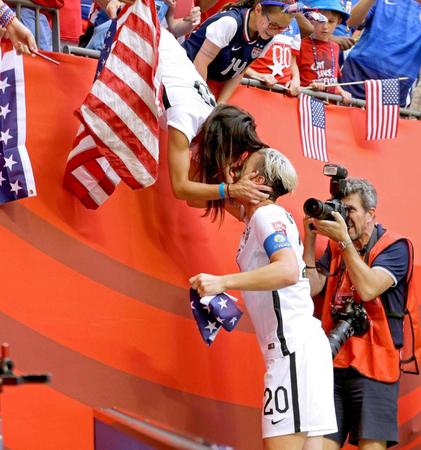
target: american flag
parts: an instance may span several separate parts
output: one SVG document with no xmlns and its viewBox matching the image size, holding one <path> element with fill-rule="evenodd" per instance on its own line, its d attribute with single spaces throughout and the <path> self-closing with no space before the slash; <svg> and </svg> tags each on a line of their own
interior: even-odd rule
<svg viewBox="0 0 421 450">
<path fill-rule="evenodd" d="M 366 80 L 365 83 L 367 132 L 366 137 L 367 140 L 389 139 L 396 138 L 398 129 L 399 117 L 399 100 L 400 96 L 398 79 L 386 79 L 384 80 Z"/>
<path fill-rule="evenodd" d="M 304 156 L 315 159 L 328 162 L 326 140 L 326 124 L 325 107 L 323 102 L 308 95 L 304 94 L 300 94 L 299 100 L 300 126 L 301 139 L 304 153 Z"/>
<path fill-rule="evenodd" d="M 26 147 L 26 118 L 24 73 L 22 56 L 17 55 L 13 49 L 2 44 L 0 48 L 0 203 L 3 203 L 37 195 L 31 164 Z"/>
<path fill-rule="evenodd" d="M 124 9 L 117 20 L 116 32 L 111 46 L 106 42 L 98 67 L 97 77 L 90 92 L 81 107 L 76 113 L 82 124 L 76 137 L 73 148 L 68 157 L 64 181 L 64 186 L 72 193 L 88 208 L 95 209 L 99 206 L 110 196 L 121 179 L 133 189 L 147 187 L 155 182 L 158 174 L 159 132 L 158 117 L 160 109 L 161 84 L 158 63 L 158 49 L 160 29 L 153 0 L 137 0 L 134 4 Z M 112 39 L 112 29 L 108 34 L 108 39 Z"/>
<path fill-rule="evenodd" d="M 243 313 L 234 303 L 238 300 L 226 293 L 222 293 L 214 296 L 209 296 L 201 298 L 196 290 L 190 288 L 190 300 L 192 312 L 198 326 L 201 335 L 203 339 L 208 345 L 212 344 L 221 328 L 223 328 L 227 331 L 232 331 L 237 325 Z"/>
</svg>

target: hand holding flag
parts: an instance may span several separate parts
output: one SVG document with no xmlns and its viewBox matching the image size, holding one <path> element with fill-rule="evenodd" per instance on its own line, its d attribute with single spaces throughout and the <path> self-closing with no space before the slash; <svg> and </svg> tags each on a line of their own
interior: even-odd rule
<svg viewBox="0 0 421 450">
<path fill-rule="evenodd" d="M 190 301 L 193 314 L 198 326 L 201 336 L 208 345 L 212 344 L 221 328 L 231 332 L 236 326 L 243 313 L 236 305 L 237 299 L 225 293 L 218 294 L 213 296 L 208 296 L 201 298 L 197 291 L 191 288 L 190 291 Z"/>
</svg>

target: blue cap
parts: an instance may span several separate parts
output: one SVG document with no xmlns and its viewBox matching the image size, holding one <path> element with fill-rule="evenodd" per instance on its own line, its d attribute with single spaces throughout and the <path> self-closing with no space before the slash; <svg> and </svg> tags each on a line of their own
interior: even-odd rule
<svg viewBox="0 0 421 450">
<path fill-rule="evenodd" d="M 339 12 L 341 16 L 343 21 L 345 22 L 349 19 L 350 15 L 345 11 L 344 0 L 305 0 L 305 5 L 315 9 L 322 10 L 326 10 Z"/>
</svg>

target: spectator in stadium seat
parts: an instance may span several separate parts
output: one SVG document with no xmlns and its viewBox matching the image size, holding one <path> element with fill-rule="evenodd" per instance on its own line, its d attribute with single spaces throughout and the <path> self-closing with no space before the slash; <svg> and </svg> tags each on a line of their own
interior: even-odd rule
<svg viewBox="0 0 421 450">
<path fill-rule="evenodd" d="M 289 93 L 294 96 L 299 94 L 300 79 L 299 70 L 296 61 L 296 56 L 300 53 L 301 37 L 299 26 L 294 18 L 286 31 L 275 36 L 273 42 L 264 55 L 257 59 L 246 69 L 245 77 L 256 79 L 270 86 L 277 84 L 283 85 L 289 89 Z"/>
<path fill-rule="evenodd" d="M 346 22 L 349 16 L 344 10 L 340 0 L 313 0 L 306 3 L 313 8 L 318 8 L 319 12 L 326 17 L 327 22 L 313 22 L 314 32 L 311 36 L 302 40 L 300 53 L 297 60 L 300 73 L 301 85 L 304 87 L 308 86 L 317 90 L 322 90 L 343 96 L 343 102 L 349 102 L 352 96 L 339 86 L 329 87 L 329 85 L 337 83 L 340 71 L 339 62 L 339 45 L 331 40 L 332 34 L 338 24 L 342 21 Z"/>
<path fill-rule="evenodd" d="M 364 30 L 359 40 L 349 53 L 342 68 L 342 81 L 347 82 L 371 79 L 383 79 L 403 77 L 409 78 L 400 82 L 400 106 L 407 106 L 410 101 L 412 87 L 417 79 L 421 66 L 421 9 L 420 0 L 360 0 L 352 9 L 348 25 L 352 27 L 364 26 Z M 356 98 L 365 99 L 364 84 L 343 87 Z"/>
<path fill-rule="evenodd" d="M 124 3 L 118 0 L 102 0 L 97 2 L 103 9 L 100 8 L 94 3 L 92 7 L 89 19 L 90 25 L 84 35 L 80 36 L 79 45 L 90 49 L 99 50 L 102 48 L 106 34 L 111 24 L 111 19 L 114 19 L 117 15 L 118 10 Z M 201 15 L 200 7 L 196 6 L 192 6 L 189 15 L 179 18 L 175 18 L 176 0 L 155 0 L 158 17 L 162 26 L 168 29 L 175 37 L 180 38 L 188 34 L 199 24 Z"/>
<path fill-rule="evenodd" d="M 31 54 L 31 52 L 37 51 L 37 46 L 33 35 L 30 30 L 19 21 L 12 9 L 1 0 L 0 1 L 0 42 L 2 38 L 9 39 L 18 53 L 22 53 Z"/>
</svg>

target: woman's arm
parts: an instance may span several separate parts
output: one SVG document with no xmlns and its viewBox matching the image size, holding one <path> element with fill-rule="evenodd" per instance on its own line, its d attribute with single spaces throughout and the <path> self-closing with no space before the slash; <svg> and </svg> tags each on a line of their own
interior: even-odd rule
<svg viewBox="0 0 421 450">
<path fill-rule="evenodd" d="M 168 26 L 168 30 L 177 38 L 188 34 L 192 32 L 195 27 L 200 23 L 201 15 L 201 11 L 199 6 L 195 6 L 191 8 L 190 15 L 185 17 L 176 19 L 174 16 L 175 11 L 175 7 L 170 6 L 170 7 L 166 15 L 166 18 Z"/>
<path fill-rule="evenodd" d="M 297 259 L 293 250 L 289 248 L 276 251 L 271 257 L 269 264 L 251 271 L 218 276 L 207 274 L 199 274 L 189 279 L 189 281 L 194 289 L 196 289 L 201 297 L 208 295 L 215 295 L 228 290 L 263 291 L 269 291 L 283 288 L 297 283 L 299 278 L 299 268 Z"/>
<path fill-rule="evenodd" d="M 176 198 L 190 202 L 195 202 L 195 206 L 202 206 L 196 201 L 217 200 L 222 198 L 220 192 L 221 188 L 219 184 L 208 184 L 192 180 L 190 168 L 190 157 L 189 142 L 185 134 L 173 127 L 169 126 L 168 131 L 168 156 L 170 177 L 174 194 Z M 269 195 L 264 192 L 270 192 L 272 188 L 262 185 L 255 184 L 251 179 L 257 175 L 253 172 L 241 178 L 236 183 L 230 184 L 229 195 L 231 198 L 244 199 L 256 203 L 267 199 Z M 228 198 L 227 184 L 223 187 L 224 193 L 224 197 Z"/>
<path fill-rule="evenodd" d="M 221 49 L 216 45 L 212 43 L 209 39 L 205 39 L 195 58 L 193 62 L 195 66 L 199 73 L 206 82 L 207 78 L 207 72 L 209 64 L 213 61 L 218 54 Z"/>
<path fill-rule="evenodd" d="M 361 25 L 364 21 L 368 13 L 373 5 L 375 4 L 376 0 L 360 0 L 351 10 L 350 18 L 348 19 L 347 24 L 350 28 L 356 28 Z"/>
<path fill-rule="evenodd" d="M 219 96 L 217 100 L 218 104 L 221 104 L 226 103 L 233 93 L 238 86 L 240 84 L 244 74 L 244 71 L 232 78 L 226 81 L 225 82 Z"/>
<path fill-rule="evenodd" d="M 26 53 L 27 55 L 37 51 L 37 47 L 35 39 L 31 31 L 20 22 L 16 17 L 15 13 L 1 0 L 0 1 L 0 40 L 3 37 L 11 41 L 18 54 Z"/>
</svg>

